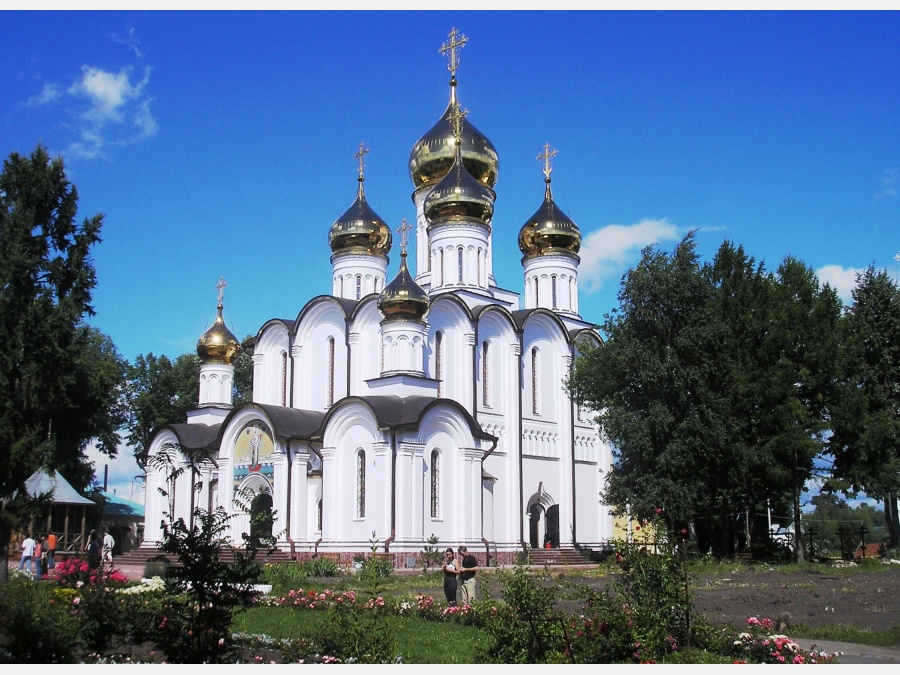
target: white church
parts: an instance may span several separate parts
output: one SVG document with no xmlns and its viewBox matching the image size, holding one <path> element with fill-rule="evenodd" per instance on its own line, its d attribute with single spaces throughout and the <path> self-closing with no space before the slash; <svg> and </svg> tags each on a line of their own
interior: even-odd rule
<svg viewBox="0 0 900 675">
<path fill-rule="evenodd" d="M 395 241 L 390 228 L 368 205 L 364 189 L 364 146 L 359 146 L 357 198 L 326 232 L 332 261 L 332 294 L 311 298 L 293 320 L 270 319 L 253 339 L 253 402 L 232 405 L 233 361 L 242 345 L 224 324 L 221 282 L 216 323 L 199 338 L 200 384 L 198 405 L 184 423 L 163 425 L 149 436 L 145 460 L 174 452 L 179 466 L 188 466 L 187 455 L 207 457 L 169 484 L 166 473 L 147 460 L 145 549 L 160 542 L 163 514 L 189 519 L 193 508 L 223 508 L 236 515 L 229 523 L 236 545 L 244 533 L 274 535 L 279 549 L 299 559 L 328 552 L 348 561 L 376 541 L 380 552 L 396 555 L 395 565 L 422 551 L 433 534 L 441 547 L 466 545 L 482 562 L 509 563 L 526 547 L 609 549 L 613 536 L 613 517 L 598 496 L 613 458 L 590 414 L 573 403 L 562 384 L 583 343 L 598 344 L 601 339 L 591 323 L 580 318 L 578 301 L 579 227 L 555 204 L 551 190 L 552 150 L 546 144 L 541 155 L 546 187 L 536 212 L 521 227 L 518 237 L 523 272 L 521 294 L 498 286 L 491 269 L 494 244 L 491 224 L 499 162 L 494 145 L 468 121 L 457 100 L 458 55 L 467 38 L 454 29 L 441 50 L 449 59 L 450 97 L 445 113 L 412 147 L 409 164 L 416 214 L 414 227 L 404 221 L 399 230 L 400 273 L 388 280 L 387 269 Z M 238 494 L 250 498 L 250 513 L 263 513 L 263 526 L 234 504 Z M 408 264 L 407 233 L 414 233 L 415 275 Z"/>
</svg>

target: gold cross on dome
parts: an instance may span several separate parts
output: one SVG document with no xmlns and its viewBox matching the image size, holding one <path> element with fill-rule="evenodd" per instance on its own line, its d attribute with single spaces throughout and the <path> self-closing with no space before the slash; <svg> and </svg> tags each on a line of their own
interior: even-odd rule
<svg viewBox="0 0 900 675">
<path fill-rule="evenodd" d="M 398 228 L 398 232 L 401 237 L 401 253 L 405 253 L 407 245 L 407 233 L 412 229 L 405 218 L 403 218 L 400 228 Z"/>
<path fill-rule="evenodd" d="M 369 149 L 364 147 L 364 143 L 360 142 L 359 151 L 353 155 L 358 161 L 358 175 L 360 179 L 364 178 L 364 156 L 369 153 Z"/>
<path fill-rule="evenodd" d="M 549 180 L 552 171 L 551 158 L 557 155 L 557 150 L 553 149 L 551 151 L 549 143 L 545 143 L 543 152 L 537 156 L 537 160 L 542 160 L 544 164 L 543 171 L 545 179 Z"/>
<path fill-rule="evenodd" d="M 449 41 L 444 43 L 440 48 L 439 52 L 446 55 L 449 51 L 449 58 L 448 69 L 451 73 L 451 77 L 455 79 L 455 75 L 459 65 L 459 58 L 458 53 L 468 40 L 467 36 L 457 32 L 454 26 L 449 35 Z"/>
<path fill-rule="evenodd" d="M 469 111 L 464 109 L 460 109 L 458 104 L 454 106 L 453 110 L 450 114 L 450 120 L 451 128 L 455 138 L 458 140 L 461 138 L 462 128 L 462 123 Z"/>
<path fill-rule="evenodd" d="M 227 284 L 224 280 L 224 278 L 220 278 L 219 282 L 217 285 L 218 293 L 217 300 L 218 304 L 222 304 L 224 296 L 224 290 Z"/>
</svg>

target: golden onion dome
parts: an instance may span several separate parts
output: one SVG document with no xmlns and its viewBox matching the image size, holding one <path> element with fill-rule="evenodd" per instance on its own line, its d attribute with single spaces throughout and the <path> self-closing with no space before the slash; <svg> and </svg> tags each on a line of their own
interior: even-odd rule
<svg viewBox="0 0 900 675">
<path fill-rule="evenodd" d="M 429 298 L 427 294 L 414 280 L 409 273 L 406 262 L 407 253 L 405 249 L 401 249 L 400 269 L 397 276 L 382 290 L 378 297 L 377 306 L 387 320 L 412 320 L 421 321 L 429 307 Z"/>
<path fill-rule="evenodd" d="M 431 190 L 425 199 L 423 206 L 424 214 L 429 223 L 433 225 L 450 222 L 477 222 L 489 226 L 493 213 L 496 196 L 493 190 L 477 180 L 469 173 L 460 157 L 460 142 L 450 169 Z"/>
<path fill-rule="evenodd" d="M 202 363 L 218 363 L 231 364 L 237 355 L 240 348 L 240 344 L 237 339 L 225 325 L 222 313 L 223 307 L 221 299 L 217 306 L 217 316 L 212 326 L 199 337 L 197 344 L 197 353 Z"/>
<path fill-rule="evenodd" d="M 445 112 L 432 128 L 416 142 L 410 154 L 409 165 L 410 176 L 416 189 L 425 186 L 436 184 L 449 170 L 453 164 L 455 155 L 455 139 L 450 120 L 455 106 L 455 100 L 451 100 Z M 469 173 L 479 182 L 489 188 L 493 188 L 498 178 L 499 164 L 498 154 L 492 143 L 470 122 L 464 120 L 461 133 L 462 161 Z"/>
<path fill-rule="evenodd" d="M 392 240 L 390 228 L 374 211 L 367 203 L 363 186 L 364 178 L 361 174 L 358 179 L 359 185 L 356 199 L 346 212 L 331 225 L 328 236 L 331 249 L 334 253 L 351 252 L 381 255 L 385 256 L 390 251 Z"/>
<path fill-rule="evenodd" d="M 526 222 L 520 230 L 518 240 L 520 250 L 526 256 L 563 252 L 577 255 L 581 245 L 581 235 L 578 227 L 553 201 L 550 178 L 548 174 L 545 178 L 546 187 L 544 199 L 542 205 Z"/>
</svg>

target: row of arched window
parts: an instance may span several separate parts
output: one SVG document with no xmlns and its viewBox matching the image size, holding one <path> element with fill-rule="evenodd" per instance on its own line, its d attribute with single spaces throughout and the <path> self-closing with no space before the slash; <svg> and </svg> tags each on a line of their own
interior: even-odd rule
<svg viewBox="0 0 900 675">
<path fill-rule="evenodd" d="M 448 283 L 452 283 L 452 276 L 446 274 L 446 265 L 448 261 L 445 257 L 445 249 L 440 247 L 436 252 L 437 262 L 437 273 L 434 282 L 435 287 Z M 460 284 L 466 283 L 466 252 L 464 246 L 459 246 L 455 249 L 456 279 L 455 283 Z M 483 249 L 479 248 L 475 251 L 476 284 L 481 287 L 485 287 L 485 257 Z M 454 249 L 446 249 L 452 253 Z"/>
<path fill-rule="evenodd" d="M 568 304 L 564 309 L 574 310 L 576 306 L 575 299 L 575 281 L 574 277 L 559 277 L 556 275 L 551 275 L 550 280 L 550 307 L 553 309 L 560 309 L 560 300 L 563 299 L 563 293 L 567 293 L 568 297 Z M 535 277 L 526 280 L 526 293 L 533 298 L 533 306 L 538 307 L 542 306 L 541 286 L 539 278 Z"/>
<path fill-rule="evenodd" d="M 347 281 L 353 285 L 355 300 L 360 300 L 363 295 L 363 279 L 362 275 L 358 274 L 353 277 L 348 277 Z M 345 297 L 345 276 L 338 276 L 338 297 Z M 374 280 L 374 288 L 373 292 L 378 293 L 379 291 L 380 279 L 376 277 Z"/>
<path fill-rule="evenodd" d="M 441 518 L 441 499 L 440 488 L 441 480 L 440 451 L 435 449 L 431 452 L 430 511 L 432 518 Z M 360 448 L 356 454 L 356 518 L 360 519 L 365 518 L 366 512 L 366 452 Z M 319 514 L 319 527 L 321 530 L 321 516 Z M 319 502 L 319 510 L 321 514 L 321 502 Z"/>
</svg>

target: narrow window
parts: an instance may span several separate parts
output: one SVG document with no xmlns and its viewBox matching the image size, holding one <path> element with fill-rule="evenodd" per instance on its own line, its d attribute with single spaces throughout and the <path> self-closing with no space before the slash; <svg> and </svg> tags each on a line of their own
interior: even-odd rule
<svg viewBox="0 0 900 675">
<path fill-rule="evenodd" d="M 286 352 L 282 352 L 281 385 L 281 406 L 287 406 L 287 376 L 288 356 Z"/>
<path fill-rule="evenodd" d="M 442 360 L 443 354 L 443 333 L 439 330 L 435 336 L 435 378 L 438 382 L 438 388 L 437 393 L 438 397 L 442 397 L 443 385 L 442 381 L 443 375 L 443 364 Z"/>
<path fill-rule="evenodd" d="M 489 407 L 489 395 L 488 362 L 489 341 L 484 341 L 482 345 L 482 402 L 485 407 Z"/>
<path fill-rule="evenodd" d="M 431 518 L 440 518 L 440 452 L 436 449 L 431 452 Z"/>
<path fill-rule="evenodd" d="M 462 285 L 464 278 L 464 266 L 463 262 L 464 258 L 464 251 L 462 247 L 457 248 L 458 277 L 458 283 Z"/>
<path fill-rule="evenodd" d="M 365 518 L 366 496 L 365 492 L 366 474 L 365 453 L 361 448 L 357 452 L 357 493 L 356 518 Z"/>
<path fill-rule="evenodd" d="M 477 271 L 478 277 L 477 281 L 479 286 L 484 286 L 483 280 L 482 257 L 482 253 L 481 249 L 478 249 L 477 256 Z"/>
<path fill-rule="evenodd" d="M 439 270 L 440 277 L 437 285 L 443 285 L 444 271 L 444 253 L 443 249 L 439 249 Z"/>
<path fill-rule="evenodd" d="M 575 281 L 573 277 L 570 277 L 569 284 L 569 308 L 571 311 L 575 311 L 576 304 L 575 303 L 575 296 L 574 292 L 575 288 Z"/>
<path fill-rule="evenodd" d="M 356 290 L 355 292 L 356 296 L 356 300 L 362 299 L 361 298 L 362 284 L 362 280 L 361 275 L 356 275 Z"/>
<path fill-rule="evenodd" d="M 317 502 L 317 531 L 321 532 L 322 528 L 323 518 L 323 502 L 321 498 Z"/>
<path fill-rule="evenodd" d="M 374 292 L 377 293 L 379 292 L 379 279 L 377 278 L 375 278 L 374 285 Z"/>
<path fill-rule="evenodd" d="M 327 343 L 328 375 L 327 398 L 326 403 L 327 407 L 331 407 L 334 402 L 335 370 L 335 341 L 334 337 L 329 337 Z"/>
<path fill-rule="evenodd" d="M 538 349 L 534 346 L 531 351 L 532 371 L 532 403 L 533 401 L 532 411 L 535 415 L 539 414 L 539 383 L 538 379 L 539 365 Z"/>
<path fill-rule="evenodd" d="M 552 308 L 555 309 L 557 308 L 557 278 L 554 274 L 551 279 L 551 294 Z"/>
<path fill-rule="evenodd" d="M 535 307 L 540 307 L 540 287 L 539 278 L 535 276 L 534 281 L 534 289 Z"/>
<path fill-rule="evenodd" d="M 338 279 L 338 297 L 343 297 L 344 295 L 344 280 L 343 276 L 339 276 Z"/>
</svg>

